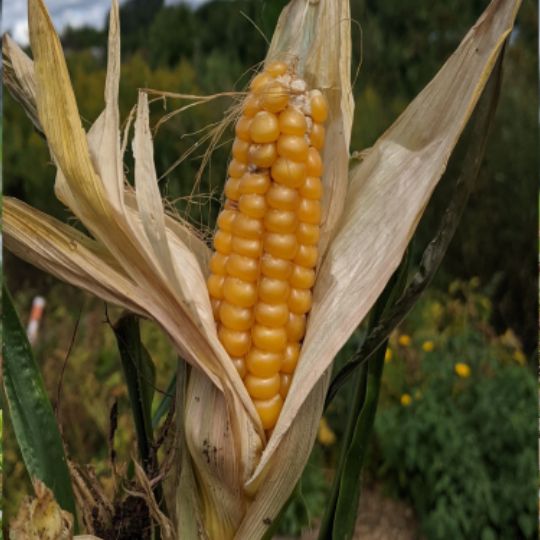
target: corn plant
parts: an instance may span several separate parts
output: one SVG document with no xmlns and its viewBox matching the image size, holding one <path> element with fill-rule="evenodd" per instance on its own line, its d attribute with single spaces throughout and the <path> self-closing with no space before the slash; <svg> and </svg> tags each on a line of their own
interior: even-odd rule
<svg viewBox="0 0 540 540">
<path fill-rule="evenodd" d="M 133 126 L 134 183 L 129 182 L 123 166 L 132 122 L 121 134 L 118 106 L 120 71 L 120 25 L 117 0 L 112 1 L 104 111 L 86 133 L 82 125 L 60 42 L 43 0 L 29 0 L 29 27 L 33 61 L 7 36 L 3 43 L 6 84 L 46 140 L 56 169 L 55 194 L 87 229 L 85 234 L 11 197 L 4 200 L 4 234 L 7 249 L 36 266 L 131 313 L 115 325 L 136 421 L 141 464 L 134 465 L 146 493 L 151 514 L 163 538 L 255 539 L 269 537 L 307 462 L 325 405 L 352 373 L 355 392 L 332 495 L 321 529 L 320 538 L 351 538 L 359 495 L 359 477 L 376 410 L 386 338 L 430 280 L 448 244 L 470 187 L 460 178 L 440 232 L 426 252 L 418 273 L 408 280 L 406 251 L 420 218 L 488 81 L 487 104 L 478 114 L 480 147 L 492 115 L 500 57 L 520 4 L 519 0 L 494 0 L 439 72 L 376 143 L 352 159 L 349 149 L 354 110 L 351 83 L 351 36 L 349 0 L 292 0 L 281 14 L 261 71 L 253 79 L 243 102 L 227 118 L 238 116 L 224 204 L 214 242 L 216 255 L 185 219 L 167 214 L 157 185 L 147 91 L 140 90 Z M 36 370 L 6 295 L 6 332 L 13 336 L 5 351 L 4 382 L 15 430 L 39 500 L 58 501 L 49 538 L 69 537 L 75 507 L 70 480 L 59 434 L 51 434 L 55 446 L 42 448 L 36 461 L 31 436 L 38 437 L 32 410 L 43 410 L 39 417 L 48 427 L 54 422 Z M 157 464 L 152 452 L 151 397 L 140 385 L 142 371 L 151 377 L 147 353 L 141 349 L 136 317 L 152 319 L 165 331 L 180 358 L 176 382 L 176 427 L 169 471 L 162 491 L 152 480 Z M 369 316 L 368 335 L 355 358 L 331 381 L 333 359 L 355 330 Z M 92 508 L 84 507 L 75 489 L 83 524 L 90 533 L 98 533 Z M 35 522 L 43 523 L 34 505 L 23 523 L 27 539 Z M 482 148 L 477 147 L 469 165 L 469 177 L 477 170 Z M 35 387 L 33 396 L 20 379 L 24 374 Z M 24 358 L 29 370 L 16 372 Z M 51 479 L 51 466 L 60 472 Z"/>
</svg>

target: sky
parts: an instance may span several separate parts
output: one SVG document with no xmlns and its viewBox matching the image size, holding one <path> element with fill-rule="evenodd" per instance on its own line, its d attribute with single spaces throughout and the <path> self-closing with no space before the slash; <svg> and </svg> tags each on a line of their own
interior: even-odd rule
<svg viewBox="0 0 540 540">
<path fill-rule="evenodd" d="M 87 25 L 103 28 L 105 18 L 111 4 L 111 0 L 45 0 L 58 32 L 68 25 L 75 27 Z M 14 39 L 23 45 L 28 44 L 27 9 L 27 0 L 3 0 L 2 32 L 9 31 Z M 186 0 L 195 7 L 201 4 L 206 0 Z M 166 4 L 179 3 L 179 0 L 165 0 Z"/>
</svg>

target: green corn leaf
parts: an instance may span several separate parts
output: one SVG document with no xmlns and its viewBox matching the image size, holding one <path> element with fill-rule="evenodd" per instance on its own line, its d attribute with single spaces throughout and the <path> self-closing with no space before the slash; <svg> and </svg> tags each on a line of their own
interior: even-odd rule
<svg viewBox="0 0 540 540">
<path fill-rule="evenodd" d="M 341 453 L 329 502 L 319 531 L 319 540 L 330 538 L 342 539 L 351 538 L 355 523 L 360 495 L 360 474 L 375 415 L 386 347 L 386 341 L 372 360 L 359 366 L 352 378 L 352 398 L 348 416 L 346 429 L 341 446 Z M 377 302 L 371 310 L 368 334 L 378 325 L 385 312 L 395 303 L 405 289 L 410 266 L 412 249 L 408 249 L 403 260 L 391 279 Z M 332 536 L 339 533 L 342 536 Z"/>
<path fill-rule="evenodd" d="M 152 424 L 153 430 L 157 428 L 162 417 L 167 414 L 172 404 L 176 388 L 177 374 L 175 373 L 171 379 L 163 397 L 156 410 L 152 418 Z"/>
<path fill-rule="evenodd" d="M 377 408 L 386 347 L 382 346 L 361 372 L 367 372 L 365 383 L 365 398 L 359 415 L 355 424 L 351 442 L 347 451 L 344 462 L 343 471 L 339 479 L 339 490 L 333 523 L 332 538 L 345 540 L 353 537 L 361 489 L 360 477 L 371 434 Z"/>
<path fill-rule="evenodd" d="M 153 436 L 151 409 L 155 385 L 155 366 L 149 354 L 140 339 L 139 319 L 133 315 L 125 315 L 115 324 L 114 328 L 132 411 L 140 457 L 144 468 L 147 472 L 155 466 L 155 457 L 152 450 Z"/>
<path fill-rule="evenodd" d="M 46 393 L 41 375 L 32 353 L 25 331 L 20 322 L 9 293 L 4 286 L 3 291 L 3 335 L 4 339 L 3 350 L 3 381 L 9 414 L 25 465 L 31 478 L 38 478 L 52 491 L 59 505 L 76 517 L 74 496 L 62 440 L 49 398 Z"/>
</svg>

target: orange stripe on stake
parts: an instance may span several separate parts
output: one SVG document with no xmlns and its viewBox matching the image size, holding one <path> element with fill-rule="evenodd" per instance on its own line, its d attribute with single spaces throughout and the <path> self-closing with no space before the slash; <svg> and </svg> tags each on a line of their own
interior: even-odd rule
<svg viewBox="0 0 540 540">
<path fill-rule="evenodd" d="M 38 336 L 40 324 L 43 314 L 46 301 L 43 297 L 37 295 L 33 300 L 29 321 L 27 327 L 27 336 L 30 343 L 32 346 L 36 343 Z"/>
</svg>

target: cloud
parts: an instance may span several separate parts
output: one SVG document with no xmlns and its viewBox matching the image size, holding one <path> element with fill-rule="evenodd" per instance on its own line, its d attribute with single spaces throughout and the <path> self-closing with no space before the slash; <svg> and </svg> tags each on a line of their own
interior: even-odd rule
<svg viewBox="0 0 540 540">
<path fill-rule="evenodd" d="M 103 27 L 110 5 L 110 0 L 94 0 L 90 3 L 86 0 L 47 0 L 47 7 L 57 29 L 61 30 L 67 26 L 80 27 L 86 25 L 98 27 Z M 28 44 L 27 11 L 27 2 L 19 0 L 4 0 L 3 7 L 2 32 L 9 31 L 14 39 L 24 45 Z"/>
<path fill-rule="evenodd" d="M 73 27 L 80 27 L 86 25 L 103 28 L 107 14 L 111 4 L 111 0 L 59 0 L 45 0 L 56 28 L 60 31 L 69 25 Z M 3 0 L 2 32 L 9 31 L 14 39 L 23 45 L 28 45 L 27 8 L 27 0 Z M 207 0 L 188 0 L 194 7 L 202 4 Z M 177 4 L 179 0 L 166 0 L 165 4 Z"/>
</svg>

